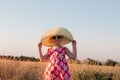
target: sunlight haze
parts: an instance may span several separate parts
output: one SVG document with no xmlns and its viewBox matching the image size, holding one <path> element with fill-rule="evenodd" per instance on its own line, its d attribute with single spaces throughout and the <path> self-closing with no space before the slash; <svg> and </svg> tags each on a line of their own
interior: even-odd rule
<svg viewBox="0 0 120 80">
<path fill-rule="evenodd" d="M 77 55 L 77 59 L 82 60 L 88 58 L 90 58 L 98 60 L 103 61 L 107 59 L 111 59 L 115 60 L 120 61 L 120 1 L 118 0 L 58 0 L 8 0 L 0 0 L 0 55 L 4 55 L 21 56 L 19 55 L 38 57 L 38 49 L 37 45 L 43 32 L 49 28 L 54 27 L 61 26 L 67 28 L 72 34 L 74 38 L 77 42 L 77 50 L 78 54 Z M 71 50 L 71 43 L 67 44 L 69 45 L 65 45 Z M 43 53 L 45 54 L 46 47 L 43 47 Z"/>
</svg>

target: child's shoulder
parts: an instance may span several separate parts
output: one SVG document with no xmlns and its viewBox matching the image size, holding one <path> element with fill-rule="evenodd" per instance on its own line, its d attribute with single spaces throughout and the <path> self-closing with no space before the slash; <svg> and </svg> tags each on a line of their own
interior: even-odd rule
<svg viewBox="0 0 120 80">
<path fill-rule="evenodd" d="M 68 48 L 64 46 L 63 49 L 63 50 L 68 51 L 69 49 Z"/>
<path fill-rule="evenodd" d="M 63 46 L 62 49 L 64 50 L 69 49 L 67 47 Z"/>
<path fill-rule="evenodd" d="M 47 51 L 47 52 L 51 52 L 52 48 L 48 48 Z"/>
</svg>

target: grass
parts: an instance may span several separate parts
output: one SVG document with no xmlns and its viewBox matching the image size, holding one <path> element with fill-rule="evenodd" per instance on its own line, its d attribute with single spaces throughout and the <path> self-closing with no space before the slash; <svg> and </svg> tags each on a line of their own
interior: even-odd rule
<svg viewBox="0 0 120 80">
<path fill-rule="evenodd" d="M 46 62 L 40 62 L 20 61 L 4 60 L 1 59 L 0 62 L 0 80 L 43 80 L 43 74 L 47 64 Z M 120 80 L 120 67 L 103 66 L 98 66 L 88 65 L 72 64 L 68 64 L 70 69 L 72 80 Z"/>
</svg>

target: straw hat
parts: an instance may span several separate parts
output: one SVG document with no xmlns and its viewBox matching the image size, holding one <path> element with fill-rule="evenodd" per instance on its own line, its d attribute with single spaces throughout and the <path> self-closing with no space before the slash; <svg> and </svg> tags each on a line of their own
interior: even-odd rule
<svg viewBox="0 0 120 80">
<path fill-rule="evenodd" d="M 72 35 L 66 28 L 62 27 L 56 27 L 48 29 L 46 32 L 45 31 L 41 37 L 41 39 L 42 45 L 50 47 L 54 46 L 54 44 L 51 39 L 52 36 L 58 35 L 63 36 L 61 43 L 61 45 L 64 45 L 72 41 L 73 40 L 73 36 Z"/>
</svg>

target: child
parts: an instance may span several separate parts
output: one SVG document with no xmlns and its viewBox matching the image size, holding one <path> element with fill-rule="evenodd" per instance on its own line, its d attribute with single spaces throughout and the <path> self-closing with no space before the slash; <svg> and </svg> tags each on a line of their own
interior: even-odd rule
<svg viewBox="0 0 120 80">
<path fill-rule="evenodd" d="M 44 76 L 45 77 L 44 80 L 71 80 L 71 78 L 67 62 L 65 58 L 65 56 L 66 54 L 69 58 L 74 59 L 75 59 L 77 54 L 76 45 L 76 41 L 74 40 L 71 41 L 72 43 L 73 52 L 71 52 L 68 48 L 61 46 L 64 44 L 61 44 L 64 39 L 65 38 L 66 38 L 64 35 L 56 34 L 57 35 L 49 36 L 49 39 L 52 44 L 51 49 L 50 47 L 45 55 L 42 54 L 42 50 L 41 49 L 43 44 L 41 43 L 43 42 L 38 43 L 39 52 L 40 60 L 41 61 L 48 61 L 49 59 L 49 62 L 45 71 Z"/>
</svg>

